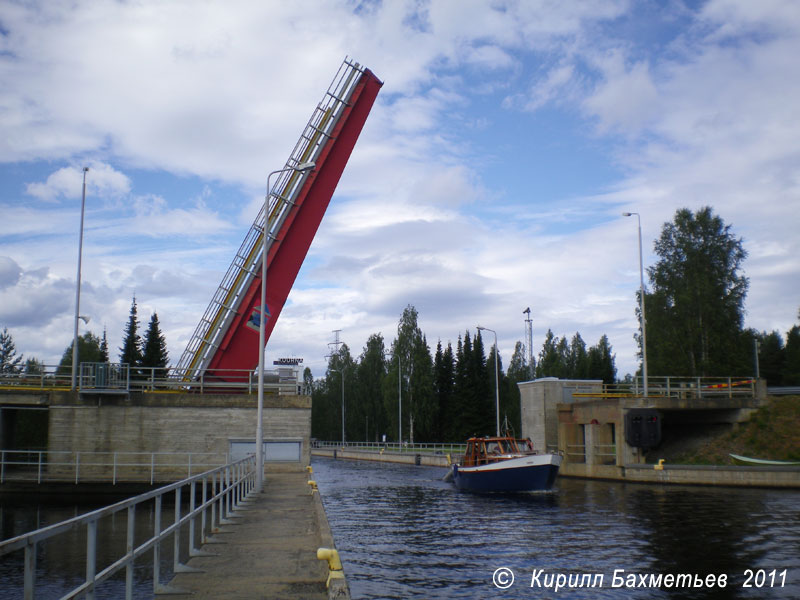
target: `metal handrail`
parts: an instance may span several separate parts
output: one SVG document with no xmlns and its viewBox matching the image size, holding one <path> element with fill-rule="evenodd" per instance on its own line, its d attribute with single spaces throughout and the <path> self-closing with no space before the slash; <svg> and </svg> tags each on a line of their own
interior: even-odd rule
<svg viewBox="0 0 800 600">
<path fill-rule="evenodd" d="M 675 376 L 648 377 L 648 397 L 672 397 L 691 398 L 749 396 L 755 396 L 757 379 L 751 377 L 697 377 Z M 603 384 L 601 391 L 574 392 L 572 397 L 595 397 L 600 396 L 615 397 L 640 396 L 643 391 L 643 383 L 641 378 L 637 377 L 633 381 L 610 384 Z"/>
<path fill-rule="evenodd" d="M 201 545 L 211 540 L 211 534 L 218 531 L 221 524 L 225 524 L 244 499 L 255 492 L 255 457 L 251 455 L 245 458 L 85 514 L 0 542 L 0 556 L 24 549 L 24 599 L 34 599 L 36 580 L 36 555 L 37 545 L 77 526 L 87 526 L 86 575 L 84 582 L 64 595 L 61 600 L 73 598 L 83 595 L 89 600 L 93 600 L 96 586 L 124 567 L 126 572 L 125 599 L 132 600 L 134 561 L 153 548 L 153 590 L 155 594 L 173 591 L 160 583 L 160 547 L 162 542 L 172 535 L 174 546 L 173 571 L 178 572 L 188 568 L 180 562 L 179 552 L 181 527 L 189 525 L 189 556 L 202 554 L 200 548 L 196 545 L 195 520 L 200 519 Z M 126 553 L 98 573 L 96 569 L 98 520 L 127 509 L 127 524 Z M 151 500 L 155 500 L 154 532 L 152 536 L 137 547 L 134 537 L 136 506 Z M 173 523 L 162 530 L 161 526 L 162 500 L 165 494 L 175 492 L 175 517 Z M 182 515 L 181 490 L 190 485 L 189 509 Z M 201 488 L 201 499 L 198 505 L 196 496 L 198 484 Z"/>
<path fill-rule="evenodd" d="M 118 482 L 142 482 L 148 480 L 151 485 L 155 482 L 157 473 L 167 471 L 170 480 L 176 479 L 176 473 L 185 472 L 185 477 L 190 477 L 194 473 L 223 465 L 229 461 L 229 455 L 222 453 L 171 452 L 102 452 L 23 450 L 0 450 L 0 484 L 9 481 L 34 481 L 38 483 L 58 481 L 74 481 L 75 485 L 83 481 L 111 481 L 112 485 Z M 127 473 L 145 470 L 137 476 L 123 476 Z M 86 476 L 87 470 L 94 474 Z M 100 468 L 102 475 L 96 474 Z"/>
<path fill-rule="evenodd" d="M 163 368 L 145 367 L 129 368 L 127 364 L 98 363 L 82 363 L 77 385 L 83 393 L 174 392 L 231 392 L 255 394 L 257 389 L 257 372 L 252 369 L 240 369 L 206 370 L 196 379 L 188 380 L 182 371 L 172 367 Z M 34 373 L 8 373 L 0 375 L 0 390 L 15 391 L 28 389 L 69 390 L 71 385 L 70 373 L 58 365 L 40 365 Z M 283 377 L 284 369 L 265 370 L 267 393 L 288 394 L 306 393 L 302 382 L 294 377 L 289 378 Z M 113 380 L 105 376 L 110 373 L 117 374 Z"/>
<path fill-rule="evenodd" d="M 367 449 L 379 451 L 383 450 L 387 452 L 408 453 L 426 452 L 430 451 L 443 453 L 441 454 L 465 452 L 466 444 L 462 443 L 406 443 L 400 444 L 396 442 L 365 442 L 347 441 L 344 445 L 339 441 L 314 441 L 313 448 L 338 448 Z"/>
</svg>

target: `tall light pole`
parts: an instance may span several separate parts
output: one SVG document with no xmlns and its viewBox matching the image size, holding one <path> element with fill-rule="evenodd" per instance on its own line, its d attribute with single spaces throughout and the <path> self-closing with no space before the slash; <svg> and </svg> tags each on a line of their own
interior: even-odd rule
<svg viewBox="0 0 800 600">
<path fill-rule="evenodd" d="M 80 306 L 81 273 L 82 249 L 84 225 L 86 186 L 86 174 L 90 168 L 84 166 L 83 171 L 83 179 L 81 211 L 78 254 L 75 310 L 72 364 L 71 383 L 71 390 L 75 391 L 77 387 L 78 353 L 78 326 Z"/>
<path fill-rule="evenodd" d="M 645 292 L 644 288 L 643 269 L 642 240 L 640 213 L 634 212 L 625 212 L 621 214 L 626 217 L 637 216 L 638 228 L 639 258 L 640 274 L 640 324 L 642 333 L 643 383 L 643 388 L 644 396 L 648 397 L 648 380 L 646 342 L 646 325 L 644 296 Z"/>
<path fill-rule="evenodd" d="M 268 173 L 266 194 L 264 204 L 264 218 L 262 234 L 262 250 L 260 310 L 259 336 L 258 399 L 256 437 L 256 460 L 257 464 L 256 483 L 256 489 L 260 491 L 263 486 L 263 470 L 264 466 L 263 445 L 263 410 L 264 388 L 264 362 L 265 340 L 266 306 L 267 262 L 269 218 L 269 201 L 271 194 L 271 177 L 277 174 L 290 171 L 301 173 L 313 169 L 315 162 L 304 162 L 295 167 L 288 167 Z"/>
<path fill-rule="evenodd" d="M 479 331 L 483 330 L 492 332 L 494 335 L 495 365 L 496 400 L 496 436 L 500 437 L 499 411 L 499 378 L 498 357 L 497 336 L 496 331 L 480 326 L 476 326 Z"/>
</svg>

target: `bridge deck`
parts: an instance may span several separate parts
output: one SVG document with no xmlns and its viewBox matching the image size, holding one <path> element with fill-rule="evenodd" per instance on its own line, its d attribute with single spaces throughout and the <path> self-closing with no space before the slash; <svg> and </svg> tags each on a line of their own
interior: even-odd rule
<svg viewBox="0 0 800 600">
<path fill-rule="evenodd" d="M 317 493 L 310 495 L 307 473 L 267 473 L 263 492 L 253 496 L 253 502 L 244 510 L 238 512 L 234 524 L 225 526 L 215 537 L 222 544 L 207 544 L 201 549 L 219 555 L 210 557 L 194 557 L 187 563 L 190 568 L 203 569 L 203 573 L 178 573 L 168 585 L 192 593 L 192 598 L 203 599 L 327 599 L 326 582 L 328 571 L 326 562 L 317 560 L 315 551 L 322 546 L 332 547 L 329 530 Z"/>
</svg>

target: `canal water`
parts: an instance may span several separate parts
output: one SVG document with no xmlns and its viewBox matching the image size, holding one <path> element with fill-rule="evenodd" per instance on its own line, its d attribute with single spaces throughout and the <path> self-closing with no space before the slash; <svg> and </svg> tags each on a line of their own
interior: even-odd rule
<svg viewBox="0 0 800 600">
<path fill-rule="evenodd" d="M 313 469 L 354 599 L 547 598 L 732 598 L 800 599 L 800 491 L 647 485 L 559 478 L 554 492 L 507 495 L 481 495 L 457 490 L 442 480 L 445 469 L 314 458 Z"/>
<path fill-rule="evenodd" d="M 314 472 L 354 599 L 549 598 L 590 599 L 603 598 L 800 599 L 800 491 L 697 487 L 657 486 L 559 478 L 553 492 L 509 495 L 481 495 L 459 491 L 441 480 L 445 469 L 314 458 Z M 55 543 L 39 548 L 37 563 L 37 598 L 57 598 L 81 581 L 85 570 L 85 528 L 78 528 Z M 0 502 L 0 538 L 8 538 L 94 509 L 90 506 L 57 506 Z M 125 547 L 126 516 L 123 512 L 100 526 L 101 568 L 122 555 Z M 22 552 L 0 558 L 0 600 L 22 598 Z M 135 566 L 135 599 L 152 598 L 152 553 Z M 99 589 L 98 600 L 123 598 L 124 573 Z M 154 517 L 150 506 L 137 513 L 137 540 L 142 540 L 152 532 Z M 162 544 L 162 583 L 171 577 L 172 543 Z M 664 585 L 669 577 L 682 577 L 680 585 Z M 169 525 L 171 510 L 165 510 L 163 526 Z M 723 588 L 717 584 L 719 576 L 727 578 Z M 693 587 L 685 588 L 687 574 Z"/>
</svg>

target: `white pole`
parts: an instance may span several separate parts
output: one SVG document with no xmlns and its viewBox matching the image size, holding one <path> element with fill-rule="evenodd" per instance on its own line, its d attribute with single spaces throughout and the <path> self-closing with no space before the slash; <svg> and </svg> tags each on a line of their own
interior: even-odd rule
<svg viewBox="0 0 800 600">
<path fill-rule="evenodd" d="M 71 385 L 71 390 L 75 391 L 77 387 L 78 353 L 78 327 L 80 304 L 81 272 L 83 234 L 84 228 L 85 201 L 86 193 L 86 174 L 90 168 L 84 166 L 83 171 L 83 179 L 81 211 L 77 271 L 76 295 L 74 323 L 73 349 L 72 362 Z"/>
<path fill-rule="evenodd" d="M 644 299 L 643 259 L 642 246 L 641 220 L 639 213 L 625 212 L 622 216 L 637 216 L 638 228 L 639 259 L 640 273 L 640 323 L 642 334 L 642 355 L 643 361 L 642 365 L 643 373 L 643 393 L 646 398 L 648 395 L 648 383 L 646 331 L 645 306 Z"/>
<path fill-rule="evenodd" d="M 265 330 L 266 318 L 266 308 L 268 233 L 269 227 L 269 200 L 271 193 L 271 186 L 270 181 L 273 175 L 284 172 L 291 171 L 303 172 L 314 168 L 315 162 L 301 163 L 296 167 L 288 167 L 268 173 L 266 194 L 264 204 L 264 218 L 262 236 L 262 257 L 260 306 L 258 380 L 258 398 L 256 436 L 256 461 L 257 465 L 256 482 L 256 489 L 260 491 L 263 486 L 263 471 L 264 467 L 263 444 L 263 415 L 264 381 Z"/>
</svg>

